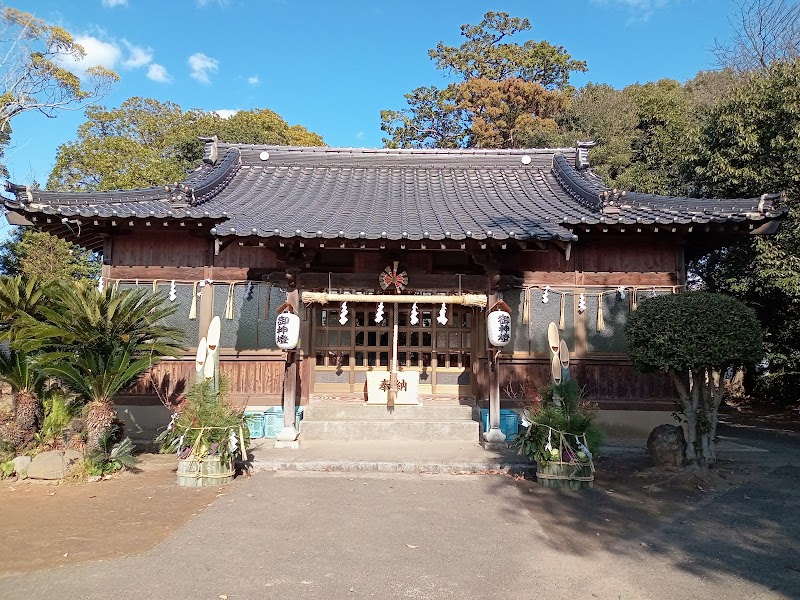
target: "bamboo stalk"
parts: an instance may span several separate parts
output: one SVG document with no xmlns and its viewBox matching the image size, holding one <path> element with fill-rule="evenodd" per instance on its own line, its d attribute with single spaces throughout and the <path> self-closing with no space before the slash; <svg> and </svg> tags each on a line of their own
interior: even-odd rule
<svg viewBox="0 0 800 600">
<path fill-rule="evenodd" d="M 439 304 L 452 304 L 485 308 L 487 304 L 487 296 L 483 294 L 447 295 L 433 295 L 429 296 L 415 295 L 383 295 L 349 294 L 314 292 L 302 292 L 302 300 L 305 304 L 316 303 L 325 304 L 329 302 L 371 303 L 375 304 L 382 302 L 389 304 L 410 304 L 414 303 Z"/>
</svg>

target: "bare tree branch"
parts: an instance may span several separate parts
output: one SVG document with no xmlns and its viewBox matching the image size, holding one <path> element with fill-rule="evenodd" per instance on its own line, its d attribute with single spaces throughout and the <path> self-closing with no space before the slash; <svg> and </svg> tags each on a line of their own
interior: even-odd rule
<svg viewBox="0 0 800 600">
<path fill-rule="evenodd" d="M 800 56 L 800 3 L 796 0 L 737 0 L 737 14 L 729 20 L 734 31 L 731 39 L 724 41 L 716 40 L 712 50 L 721 66 L 740 72 L 757 70 L 766 71 L 773 62 L 794 60 Z"/>
</svg>

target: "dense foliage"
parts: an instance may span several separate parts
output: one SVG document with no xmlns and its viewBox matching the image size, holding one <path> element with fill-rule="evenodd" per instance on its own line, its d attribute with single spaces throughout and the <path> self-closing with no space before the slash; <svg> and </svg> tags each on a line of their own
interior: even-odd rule
<svg viewBox="0 0 800 600">
<path fill-rule="evenodd" d="M 322 146 L 324 142 L 321 137 L 299 125 L 291 126 L 276 113 L 268 109 L 242 110 L 225 119 L 215 113 L 196 110 L 184 111 L 178 104 L 133 96 L 117 108 L 94 106 L 86 110 L 87 121 L 79 127 L 77 139 L 59 147 L 55 165 L 47 183 L 48 190 L 95 190 L 128 189 L 160 185 L 184 179 L 188 171 L 195 168 L 203 156 L 203 143 L 199 137 L 215 136 L 224 141 L 240 143 Z"/>
<path fill-rule="evenodd" d="M 38 112 L 49 117 L 55 116 L 59 111 L 87 104 L 104 95 L 119 78 L 114 72 L 101 66 L 90 67 L 80 77 L 66 68 L 65 64 L 83 59 L 86 55 L 84 48 L 74 40 L 71 34 L 61 26 L 50 24 L 29 13 L 10 7 L 0 5 L 0 103 L 0 160 L 11 137 L 11 121 L 19 115 L 28 112 Z M 5 165 L 0 163 L 0 175 L 8 175 Z"/>
<path fill-rule="evenodd" d="M 629 353 L 636 368 L 641 371 L 658 371 L 669 373 L 674 381 L 682 403 L 682 416 L 686 421 L 688 432 L 686 458 L 688 462 L 706 466 L 713 465 L 716 459 L 716 433 L 718 409 L 723 397 L 725 374 L 744 367 L 752 367 L 762 358 L 762 342 L 760 325 L 754 311 L 738 300 L 728 296 L 703 292 L 690 292 L 685 294 L 667 295 L 643 300 L 629 319 L 626 331 Z"/>
<path fill-rule="evenodd" d="M 168 427 L 156 440 L 160 445 L 163 453 L 177 453 L 181 459 L 192 457 L 200 459 L 208 456 L 219 457 L 223 463 L 233 459 L 237 452 L 249 444 L 249 431 L 244 414 L 244 409 L 235 406 L 229 402 L 225 378 L 220 381 L 219 389 L 215 390 L 212 380 L 197 381 L 187 392 L 183 401 L 178 407 Z"/>
<path fill-rule="evenodd" d="M 0 273 L 11 276 L 20 276 L 29 281 L 38 278 L 45 282 L 87 279 L 94 279 L 100 275 L 100 261 L 96 255 L 67 241 L 44 232 L 17 226 L 0 246 Z"/>
<path fill-rule="evenodd" d="M 532 29 L 529 20 L 510 16 L 506 13 L 489 11 L 479 25 L 463 25 L 460 30 L 464 40 L 460 46 L 448 46 L 441 42 L 428 53 L 438 67 L 460 80 L 443 90 L 433 87 L 420 87 L 405 96 L 408 106 L 405 110 L 381 110 L 381 129 L 389 135 L 383 140 L 387 146 L 397 148 L 420 147 L 524 147 L 539 145 L 553 137 L 557 128 L 554 117 L 563 111 L 570 91 L 569 79 L 572 72 L 586 71 L 586 63 L 575 59 L 562 47 L 553 45 L 546 41 L 527 40 L 522 43 L 512 42 L 511 37 Z"/>
<path fill-rule="evenodd" d="M 542 404 L 525 408 L 523 415 L 530 424 L 525 431 L 517 436 L 514 445 L 521 454 L 541 464 L 549 461 L 578 462 L 587 462 L 592 457 L 598 455 L 604 440 L 604 434 L 595 422 L 596 412 L 591 407 L 581 403 L 581 389 L 575 379 L 569 379 L 559 384 L 550 384 L 541 390 Z M 584 452 L 587 447 L 590 453 Z"/>
<path fill-rule="evenodd" d="M 179 352 L 183 333 L 162 323 L 175 310 L 162 297 L 143 290 L 120 291 L 110 288 L 100 291 L 87 282 L 42 282 L 41 278 L 26 281 L 20 277 L 0 277 L 0 339 L 5 344 L 0 360 L 0 379 L 11 386 L 13 394 L 13 415 L 0 424 L 0 446 L 7 451 L 24 452 L 38 448 L 69 447 L 88 450 L 93 465 L 105 465 L 100 470 L 125 466 L 129 445 L 122 438 L 122 427 L 112 403 L 113 398 L 161 358 Z"/>
<path fill-rule="evenodd" d="M 635 367 L 640 371 L 683 372 L 710 369 L 724 372 L 727 368 L 755 364 L 762 357 L 762 344 L 760 326 L 754 311 L 732 297 L 704 292 L 690 292 L 683 294 L 659 296 L 643 300 L 629 317 L 626 333 L 630 356 Z"/>
</svg>

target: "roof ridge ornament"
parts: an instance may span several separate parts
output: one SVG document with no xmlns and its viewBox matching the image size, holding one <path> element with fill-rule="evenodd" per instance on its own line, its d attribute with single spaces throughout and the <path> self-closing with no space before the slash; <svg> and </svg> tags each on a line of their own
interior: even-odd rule
<svg viewBox="0 0 800 600">
<path fill-rule="evenodd" d="M 205 143 L 204 162 L 214 165 L 217 163 L 219 156 L 218 137 L 215 135 L 210 137 L 199 137 L 198 139 Z"/>
<path fill-rule="evenodd" d="M 595 146 L 597 142 L 591 141 L 577 141 L 576 146 L 575 169 L 580 170 L 588 169 L 590 167 L 589 154 L 589 150 Z"/>
</svg>

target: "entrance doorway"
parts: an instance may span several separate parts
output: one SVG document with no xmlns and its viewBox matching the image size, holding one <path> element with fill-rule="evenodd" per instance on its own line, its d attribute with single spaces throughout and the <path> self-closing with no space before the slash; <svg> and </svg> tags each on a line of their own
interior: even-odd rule
<svg viewBox="0 0 800 600">
<path fill-rule="evenodd" d="M 391 367 L 393 335 L 392 311 L 398 311 L 398 371 L 412 370 L 420 372 L 420 397 L 430 396 L 460 398 L 473 396 L 475 332 L 476 308 L 448 304 L 446 313 L 448 321 L 443 325 L 437 321 L 440 307 L 424 304 L 424 295 L 418 306 L 418 323 L 411 325 L 411 304 L 386 305 L 383 320 L 375 322 L 376 306 L 363 303 L 349 305 L 348 319 L 345 324 L 340 324 L 340 309 L 314 307 L 312 340 L 315 369 L 312 392 L 317 396 L 329 396 L 336 400 L 348 395 L 354 400 L 366 400 L 366 372 L 378 370 L 388 372 Z"/>
</svg>

